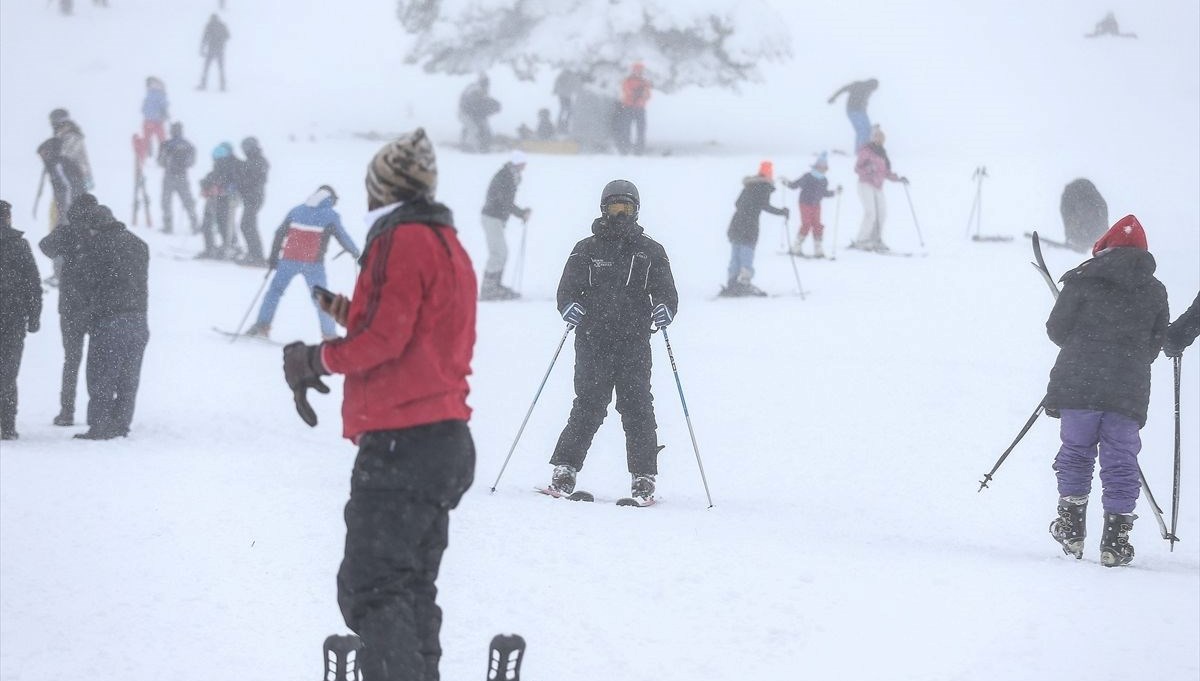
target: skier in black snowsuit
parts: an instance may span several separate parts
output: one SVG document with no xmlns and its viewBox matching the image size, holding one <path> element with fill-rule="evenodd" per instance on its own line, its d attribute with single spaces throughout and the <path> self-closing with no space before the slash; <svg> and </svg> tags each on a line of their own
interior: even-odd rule
<svg viewBox="0 0 1200 681">
<path fill-rule="evenodd" d="M 219 71 L 221 92 L 226 89 L 224 56 L 225 46 L 230 37 L 230 33 L 226 24 L 221 21 L 217 14 L 213 14 L 206 25 L 202 38 L 200 53 L 205 59 L 201 82 L 198 86 L 197 90 L 205 90 L 209 68 L 215 60 Z"/>
<path fill-rule="evenodd" d="M 564 268 L 556 299 L 564 320 L 575 326 L 576 363 L 574 381 L 576 395 L 570 415 L 549 463 L 555 466 L 549 490 L 556 494 L 570 494 L 594 436 L 605 417 L 615 388 L 616 404 L 626 435 L 627 459 L 633 497 L 646 500 L 654 497 L 658 447 L 651 384 L 651 323 L 660 328 L 669 325 L 677 311 L 678 299 L 668 256 L 662 246 L 645 234 L 637 219 L 641 199 L 633 183 L 617 179 L 604 187 L 600 204 L 601 216 L 592 222 L 592 235 L 576 244 Z"/>
<path fill-rule="evenodd" d="M 248 137 L 242 141 L 241 146 L 246 158 L 240 164 L 240 174 L 238 189 L 243 205 L 240 227 L 246 242 L 247 252 L 243 264 L 264 267 L 268 264 L 263 254 L 262 243 L 257 224 L 258 214 L 265 202 L 265 189 L 270 165 L 264 155 L 257 139 L 253 137 Z"/>
<path fill-rule="evenodd" d="M 143 356 L 149 337 L 147 318 L 148 281 L 148 248 L 145 242 L 127 230 L 124 224 L 114 219 L 108 207 L 98 206 L 93 216 L 91 237 L 82 253 L 81 264 L 87 285 L 84 294 L 87 306 L 89 343 L 87 366 L 88 406 L 87 410 L 89 431 L 74 436 L 79 439 L 104 440 L 127 436 L 132 421 Z"/>
<path fill-rule="evenodd" d="M 1163 347 L 1163 353 L 1168 357 L 1181 357 L 1184 350 L 1191 345 L 1200 333 L 1200 293 L 1187 310 L 1168 327 Z"/>
<path fill-rule="evenodd" d="M 164 168 L 162 192 L 163 233 L 172 233 L 173 227 L 172 194 L 178 194 L 188 215 L 192 232 L 197 232 L 199 227 L 194 198 L 189 185 L 188 172 L 195 162 L 195 147 L 183 137 L 183 125 L 179 122 L 173 122 L 170 129 L 170 138 L 160 145 L 158 160 L 159 165 Z"/>
<path fill-rule="evenodd" d="M 201 181 L 201 195 L 206 199 L 201 229 L 204 235 L 205 249 L 197 258 L 231 259 L 235 254 L 234 236 L 232 230 L 234 203 L 238 193 L 241 171 L 241 161 L 234 156 L 232 144 L 223 141 L 212 152 L 213 168 Z"/>
<path fill-rule="evenodd" d="M 98 205 L 96 198 L 91 194 L 83 194 L 72 206 L 68 216 L 68 221 L 39 242 L 39 247 L 46 256 L 62 262 L 60 279 L 58 310 L 60 317 L 60 328 L 64 353 L 60 399 L 60 413 L 52 420 L 55 426 L 73 426 L 79 371 L 83 357 L 83 349 L 89 323 L 85 290 L 89 286 L 81 263 L 90 239 Z"/>
<path fill-rule="evenodd" d="M 35 333 L 39 330 L 42 305 L 42 292 L 40 276 L 30 247 L 20 231 L 11 226 L 11 203 L 0 200 L 0 440 L 13 440 L 18 438 L 15 423 L 18 403 L 17 382 L 26 333 Z"/>
</svg>

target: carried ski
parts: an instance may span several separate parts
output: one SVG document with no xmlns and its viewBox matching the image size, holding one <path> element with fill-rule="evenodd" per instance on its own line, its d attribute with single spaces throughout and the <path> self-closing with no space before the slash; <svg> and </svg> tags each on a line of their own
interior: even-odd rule
<svg viewBox="0 0 1200 681">
<path fill-rule="evenodd" d="M 1084 252 L 1075 246 L 1062 241 L 1060 241 L 1043 237 L 1040 237 L 1040 241 L 1045 244 L 1051 246 L 1077 252 Z M 1025 232 L 1025 238 L 1033 238 L 1036 232 Z"/>
<path fill-rule="evenodd" d="M 565 499 L 572 501 L 595 502 L 594 495 L 589 492 L 580 490 L 574 492 L 568 495 L 566 495 L 559 491 L 548 487 L 535 487 L 534 491 L 542 494 L 548 496 Z"/>
<path fill-rule="evenodd" d="M 226 337 L 232 339 L 245 339 L 257 342 L 271 345 L 279 347 L 283 347 L 285 343 L 261 336 L 257 335 L 250 335 L 243 333 L 221 329 L 217 327 L 212 327 L 213 331 Z"/>
<path fill-rule="evenodd" d="M 1035 262 L 1031 263 L 1040 273 L 1051 290 L 1052 294 L 1057 299 L 1059 289 L 1053 277 L 1050 273 L 1045 263 L 1040 246 L 1040 239 L 1038 234 L 1035 230 L 1031 235 L 1033 249 L 1035 258 Z"/>
</svg>

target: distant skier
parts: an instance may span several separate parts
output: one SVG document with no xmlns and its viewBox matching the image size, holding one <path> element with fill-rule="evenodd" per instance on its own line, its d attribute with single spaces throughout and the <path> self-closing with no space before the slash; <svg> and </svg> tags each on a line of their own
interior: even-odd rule
<svg viewBox="0 0 1200 681">
<path fill-rule="evenodd" d="M 573 108 L 573 101 L 575 96 L 583 86 L 583 76 L 572 69 L 563 69 L 556 78 L 553 85 L 553 94 L 558 98 L 560 106 L 556 124 L 558 134 L 567 134 L 570 130 Z"/>
<path fill-rule="evenodd" d="M 43 180 L 49 176 L 53 196 L 50 205 L 50 231 L 52 232 L 67 221 L 68 212 L 75 201 L 86 192 L 86 181 L 84 175 L 77 164 L 62 152 L 63 144 L 59 137 L 50 137 L 38 147 L 37 152 L 43 163 Z M 45 282 L 52 286 L 57 285 L 61 276 L 62 260 L 56 257 L 53 261 L 53 272 Z"/>
<path fill-rule="evenodd" d="M 858 193 L 863 206 L 863 217 L 857 239 L 849 247 L 868 251 L 885 252 L 890 250 L 882 239 L 882 230 L 887 217 L 886 206 L 886 197 L 883 190 L 883 181 L 888 180 L 908 184 L 908 179 L 893 172 L 890 159 L 883 145 L 887 138 L 877 124 L 872 128 L 871 141 L 859 150 L 855 170 L 858 177 Z"/>
<path fill-rule="evenodd" d="M 652 84 L 645 76 L 645 68 L 643 62 L 636 62 L 632 65 L 630 73 L 622 83 L 617 136 L 618 150 L 622 155 L 631 151 L 636 155 L 644 154 L 647 124 L 646 115 L 646 107 L 652 93 Z"/>
<path fill-rule="evenodd" d="M 10 202 L 0 200 L 0 440 L 15 440 L 19 437 L 15 424 L 18 405 L 17 381 L 27 333 L 35 333 L 39 330 L 42 305 L 42 291 L 40 275 L 30 247 L 22 233 L 12 227 Z"/>
<path fill-rule="evenodd" d="M 232 225 L 234 207 L 237 196 L 240 171 L 240 161 L 233 154 L 233 146 L 227 142 L 222 142 L 215 147 L 212 153 L 213 168 L 201 181 L 201 196 L 206 199 L 201 229 L 204 236 L 205 250 L 196 257 L 204 259 L 232 259 L 236 254 Z"/>
<path fill-rule="evenodd" d="M 270 166 L 256 137 L 246 137 L 240 144 L 246 158 L 240 164 L 240 174 L 238 188 L 242 203 L 241 232 L 246 242 L 247 252 L 242 264 L 254 266 L 267 266 L 267 261 L 264 257 L 261 239 L 258 228 L 258 215 L 265 201 L 265 188 Z"/>
<path fill-rule="evenodd" d="M 1156 261 L 1148 251 L 1145 231 L 1135 216 L 1128 215 L 1117 221 L 1093 247 L 1094 257 L 1062 277 L 1063 288 L 1046 323 L 1048 337 L 1061 349 L 1051 373 L 1044 405 L 1048 415 L 1061 418 L 1061 447 L 1054 461 L 1059 493 L 1058 517 L 1050 526 L 1050 533 L 1067 554 L 1081 559 L 1086 531 L 1086 510 L 1097 454 L 1100 464 L 1105 518 L 1100 547 L 1102 564 L 1109 567 L 1128 564 L 1135 555 L 1129 540 L 1139 488 L 1138 454 L 1141 448 L 1139 430 L 1145 425 L 1151 384 L 1151 364 L 1162 347 L 1169 319 L 1166 288 L 1153 276 Z"/>
<path fill-rule="evenodd" d="M 127 436 L 130 431 L 140 379 L 142 362 L 149 335 L 147 316 L 149 255 L 147 244 L 126 229 L 125 225 L 115 219 L 107 207 L 99 206 L 95 211 L 92 233 L 81 259 L 89 322 L 88 335 L 87 383 L 89 399 L 87 410 L 89 431 L 73 436 L 78 439 L 105 440 Z"/>
<path fill-rule="evenodd" d="M 501 107 L 500 103 L 489 95 L 490 81 L 485 74 L 481 74 L 476 81 L 470 84 L 461 94 L 459 102 L 459 117 L 462 127 L 461 142 L 465 150 L 485 153 L 491 150 L 492 136 L 489 118 L 500 111 Z"/>
<path fill-rule="evenodd" d="M 164 82 L 154 76 L 146 78 L 146 93 L 142 103 L 143 124 L 142 137 L 147 141 L 149 151 L 153 155 L 153 140 L 157 139 L 160 146 L 165 142 L 166 136 L 165 124 L 169 119 L 169 107 Z"/>
<path fill-rule="evenodd" d="M 210 65 L 216 61 L 220 78 L 220 90 L 225 91 L 226 87 L 224 55 L 227 43 L 230 37 L 230 33 L 226 24 L 214 12 L 205 27 L 200 48 L 200 55 L 205 58 L 201 81 L 196 89 L 205 91 Z"/>
<path fill-rule="evenodd" d="M 1191 305 L 1178 319 L 1171 323 L 1166 332 L 1163 349 L 1164 356 L 1174 358 L 1181 357 L 1184 350 L 1191 345 L 1200 333 L 1200 293 Z"/>
<path fill-rule="evenodd" d="M 199 228 L 195 205 L 188 177 L 188 171 L 195 163 L 195 147 L 183 137 L 183 124 L 177 121 L 171 124 L 171 137 L 160 146 L 158 156 L 158 163 L 164 169 L 162 191 L 163 233 L 173 233 L 173 216 L 172 205 L 173 195 L 178 194 L 189 219 L 192 233 L 198 232 Z"/>
<path fill-rule="evenodd" d="M 879 83 L 877 79 L 872 78 L 867 80 L 851 82 L 838 90 L 826 100 L 831 104 L 843 93 L 847 93 L 846 114 L 855 132 L 854 148 L 856 152 L 870 141 L 872 126 L 867 111 L 869 99 L 878 87 Z"/>
<path fill-rule="evenodd" d="M 1070 248 L 1082 252 L 1087 252 L 1091 246 L 1109 227 L 1107 203 L 1094 184 L 1086 178 L 1079 178 L 1067 184 L 1062 193 L 1060 203 L 1060 213 L 1063 221 L 1066 243 Z"/>
<path fill-rule="evenodd" d="M 275 234 L 268 267 L 275 272 L 266 293 L 256 321 L 247 331 L 247 335 L 269 337 L 272 321 L 279 303 L 291 280 L 298 275 L 304 278 L 306 295 L 311 299 L 311 288 L 315 285 L 326 287 L 327 281 L 324 261 L 330 237 L 336 238 L 340 245 L 357 260 L 359 251 L 343 227 L 340 216 L 334 209 L 338 199 L 337 195 L 329 185 L 322 185 L 306 201 L 289 212 Z M 317 305 L 317 312 L 322 338 L 327 340 L 336 338 L 334 320 Z"/>
<path fill-rule="evenodd" d="M 1114 13 L 1110 11 L 1106 15 L 1102 20 L 1097 23 L 1092 33 L 1083 35 L 1087 38 L 1092 38 L 1107 35 L 1111 35 L 1117 37 L 1132 38 L 1136 39 L 1138 37 L 1136 33 L 1121 33 L 1119 26 Z"/>
<path fill-rule="evenodd" d="M 370 162 L 366 181 L 369 231 L 352 301 L 338 295 L 327 308 L 347 330 L 345 338 L 316 345 L 290 344 L 283 351 L 285 377 L 305 422 L 315 424 L 317 419 L 305 396 L 309 388 L 329 392 L 320 377 L 333 373 L 345 375 L 342 411 L 344 436 L 358 446 L 344 517 L 346 525 L 344 556 L 337 578 L 338 603 L 347 626 L 360 636 L 364 645 L 358 660 L 363 678 L 375 681 L 439 679 L 441 611 L 436 602 L 438 569 L 449 540 L 449 514 L 474 480 L 475 451 L 468 423 L 471 411 L 466 402 L 476 326 L 475 279 L 472 263 L 458 239 L 450 209 L 434 200 L 437 178 L 436 156 L 425 132 L 419 129 L 385 145 Z"/>
<path fill-rule="evenodd" d="M 82 176 L 85 191 L 90 191 L 95 185 L 82 130 L 70 117 L 69 113 L 64 109 L 59 108 L 52 111 L 49 116 L 53 134 L 61 143 L 61 153 L 76 165 Z"/>
<path fill-rule="evenodd" d="M 71 206 L 67 222 L 39 241 L 39 247 L 45 255 L 61 263 L 58 306 L 60 332 L 64 358 L 61 378 L 60 413 L 52 420 L 55 426 L 73 426 L 80 370 L 89 323 L 87 289 L 90 285 L 83 266 L 84 252 L 88 247 L 97 214 L 98 202 L 93 194 L 84 194 Z"/>
<path fill-rule="evenodd" d="M 601 214 L 590 226 L 593 235 L 578 242 L 567 260 L 558 289 L 557 304 L 563 319 L 576 328 L 575 401 L 550 461 L 554 467 L 549 489 L 557 494 L 571 495 L 595 434 L 605 418 L 614 391 L 626 438 L 627 465 L 631 476 L 631 497 L 650 502 L 655 494 L 658 446 L 651 388 L 651 327 L 667 327 L 678 311 L 678 297 L 665 248 L 644 233 L 637 221 L 641 203 L 637 188 L 627 180 L 613 180 L 603 188 L 600 203 Z"/>
<path fill-rule="evenodd" d="M 793 246 L 795 255 L 804 256 L 802 246 L 810 232 L 813 237 L 813 258 L 824 258 L 823 243 L 824 226 L 821 221 L 821 200 L 841 193 L 842 188 L 839 184 L 834 192 L 828 189 L 828 180 L 825 175 L 828 169 L 827 153 L 822 152 L 809 172 L 796 181 L 789 181 L 785 178 L 780 178 L 789 189 L 800 188 L 799 201 L 800 217 L 801 223 L 796 241 Z"/>
<path fill-rule="evenodd" d="M 755 296 L 767 296 L 765 292 L 753 285 L 755 251 L 760 231 L 760 215 L 763 211 L 786 218 L 791 214 L 787 207 L 778 208 L 770 205 L 770 195 L 775 191 L 773 169 L 773 162 L 763 160 L 757 174 L 743 179 L 743 187 L 735 203 L 735 213 L 731 219 L 727 233 L 731 246 L 731 255 L 728 271 L 727 283 L 718 295 L 730 297 Z"/>
<path fill-rule="evenodd" d="M 520 293 L 503 285 L 502 280 L 508 254 L 505 232 L 508 216 L 518 217 L 524 222 L 528 220 L 532 212 L 530 208 L 523 208 L 515 205 L 515 198 L 526 163 L 526 155 L 519 150 L 512 153 L 509 161 L 497 171 L 489 184 L 481 217 L 488 248 L 488 257 L 484 269 L 479 299 L 483 301 L 519 299 Z"/>
</svg>

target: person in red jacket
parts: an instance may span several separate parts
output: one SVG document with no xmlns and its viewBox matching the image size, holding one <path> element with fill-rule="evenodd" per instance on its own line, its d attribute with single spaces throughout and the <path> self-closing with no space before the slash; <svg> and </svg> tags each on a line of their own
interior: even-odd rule
<svg viewBox="0 0 1200 681">
<path fill-rule="evenodd" d="M 622 82 L 621 105 L 618 115 L 617 144 L 619 153 L 626 154 L 630 150 L 631 140 L 631 128 L 636 127 L 636 139 L 632 140 L 632 150 L 634 154 L 641 155 L 645 149 L 646 115 L 645 108 L 651 96 L 651 83 L 644 75 L 644 65 L 639 61 L 632 65 L 630 75 Z"/>
<path fill-rule="evenodd" d="M 458 239 L 450 209 L 434 200 L 437 176 L 434 149 L 422 128 L 384 145 L 369 164 L 366 181 L 370 224 L 352 300 L 340 295 L 321 299 L 322 308 L 347 329 L 346 337 L 317 345 L 291 344 L 284 348 L 284 373 L 302 419 L 314 426 L 318 418 L 305 397 L 309 387 L 327 393 L 321 375 L 344 373 L 343 434 L 359 446 L 345 512 L 347 531 L 344 557 L 337 578 L 339 604 L 347 625 L 364 641 L 359 663 L 364 677 L 376 681 L 439 678 L 441 612 L 436 603 L 436 578 L 448 538 L 448 515 L 474 480 L 475 450 L 467 422 L 472 412 L 466 402 L 475 331 L 477 285 L 472 263 Z"/>
</svg>

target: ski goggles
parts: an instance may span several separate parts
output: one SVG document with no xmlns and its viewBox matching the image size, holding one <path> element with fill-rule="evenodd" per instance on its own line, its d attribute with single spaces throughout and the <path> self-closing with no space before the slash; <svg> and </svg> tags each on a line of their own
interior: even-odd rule
<svg viewBox="0 0 1200 681">
<path fill-rule="evenodd" d="M 625 216 L 632 216 L 637 213 L 637 208 L 633 203 L 624 201 L 619 201 L 605 204 L 604 211 L 605 215 L 610 217 Z"/>
</svg>

